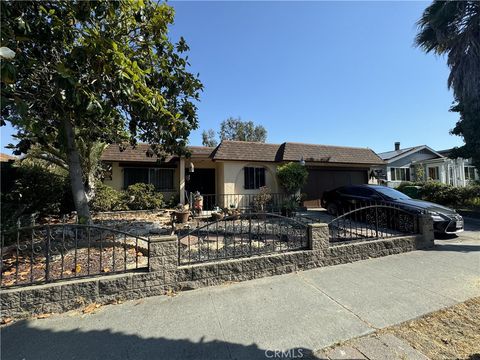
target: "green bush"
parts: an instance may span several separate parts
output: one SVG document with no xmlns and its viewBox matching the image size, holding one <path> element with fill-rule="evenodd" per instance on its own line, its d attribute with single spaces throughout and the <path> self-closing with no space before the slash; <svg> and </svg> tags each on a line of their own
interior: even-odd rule
<svg viewBox="0 0 480 360">
<path fill-rule="evenodd" d="M 440 204 L 447 205 L 453 205 L 457 204 L 459 200 L 459 196 L 460 188 L 445 184 L 437 182 L 429 181 L 422 187 L 421 192 L 422 198 L 428 201 Z"/>
<path fill-rule="evenodd" d="M 96 211 L 111 211 L 128 210 L 128 207 L 126 201 L 125 193 L 114 189 L 113 188 L 102 183 L 97 183 L 95 189 L 95 194 L 94 198 L 90 202 L 91 210 Z"/>
<path fill-rule="evenodd" d="M 173 209 L 174 208 L 180 203 L 180 199 L 179 194 L 173 194 L 175 195 L 171 195 L 169 199 L 165 203 L 165 207 L 169 209 Z"/>
<path fill-rule="evenodd" d="M 279 180 L 281 185 L 285 190 L 288 194 L 294 194 L 304 186 L 307 180 L 308 176 L 308 172 L 306 168 L 297 162 L 289 162 L 289 163 L 279 166 L 277 170 L 277 176 Z"/>
<path fill-rule="evenodd" d="M 410 196 L 410 190 L 412 186 L 420 186 L 419 193 L 421 199 L 447 206 L 458 207 L 467 207 L 478 206 L 480 203 L 480 185 L 475 184 L 464 187 L 457 187 L 450 185 L 432 181 L 424 183 L 416 183 L 406 182 L 397 187 L 397 190 L 401 191 Z"/>
<path fill-rule="evenodd" d="M 402 192 L 410 197 L 414 199 L 420 199 L 421 197 L 421 189 L 423 189 L 419 186 L 405 186 L 402 188 Z"/>
<path fill-rule="evenodd" d="M 8 194 L 4 194 L 3 199 L 7 205 L 22 211 L 17 215 L 38 213 L 40 215 L 63 214 L 74 210 L 73 199 L 70 187 L 70 182 L 67 176 L 63 176 L 55 173 L 39 165 L 28 165 L 24 166 L 19 166 L 16 171 L 16 177 L 13 188 Z"/>
<path fill-rule="evenodd" d="M 480 207 L 480 184 L 476 184 L 474 185 L 470 185 L 463 188 L 461 188 L 460 195 L 461 204 L 467 207 Z"/>
<path fill-rule="evenodd" d="M 164 205 L 163 198 L 162 194 L 156 191 L 154 185 L 150 184 L 141 183 L 137 183 L 129 186 L 126 191 L 125 195 L 126 199 L 129 209 L 134 210 L 161 209 Z"/>
</svg>

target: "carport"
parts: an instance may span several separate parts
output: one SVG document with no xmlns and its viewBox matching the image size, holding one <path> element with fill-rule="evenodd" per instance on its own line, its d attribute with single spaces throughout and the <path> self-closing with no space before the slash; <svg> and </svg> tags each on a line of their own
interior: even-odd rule
<svg viewBox="0 0 480 360">
<path fill-rule="evenodd" d="M 368 183 L 368 178 L 369 168 L 320 168 L 312 166 L 307 167 L 309 174 L 306 185 L 300 191 L 306 195 L 304 205 L 308 207 L 321 207 L 321 199 L 325 191 L 328 191 L 341 186 L 350 185 L 364 184 Z"/>
</svg>

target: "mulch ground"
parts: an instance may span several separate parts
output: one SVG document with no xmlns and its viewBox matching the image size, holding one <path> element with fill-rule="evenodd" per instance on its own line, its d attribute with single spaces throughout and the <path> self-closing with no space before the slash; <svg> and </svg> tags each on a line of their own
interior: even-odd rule
<svg viewBox="0 0 480 360">
<path fill-rule="evenodd" d="M 74 249 L 67 251 L 62 255 L 54 255 L 49 259 L 48 274 L 48 280 L 51 281 L 98 274 L 105 274 L 123 271 L 138 268 L 146 267 L 148 262 L 148 258 L 145 251 L 136 251 L 135 247 L 109 246 L 101 249 L 97 247 Z M 34 256 L 32 261 L 31 253 L 23 253 L 18 256 L 18 264 L 17 261 L 16 251 L 13 251 L 3 258 L 1 285 L 6 287 L 18 285 L 24 285 L 33 282 L 42 282 L 46 280 L 46 276 L 47 260 L 45 256 Z"/>
</svg>

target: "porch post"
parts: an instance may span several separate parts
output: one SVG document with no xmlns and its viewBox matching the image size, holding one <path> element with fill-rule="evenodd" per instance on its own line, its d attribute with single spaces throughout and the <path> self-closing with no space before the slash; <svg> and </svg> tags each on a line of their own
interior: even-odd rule
<svg viewBox="0 0 480 360">
<path fill-rule="evenodd" d="M 181 156 L 179 166 L 180 166 L 179 171 L 179 194 L 180 202 L 181 204 L 185 204 L 185 158 Z"/>
</svg>

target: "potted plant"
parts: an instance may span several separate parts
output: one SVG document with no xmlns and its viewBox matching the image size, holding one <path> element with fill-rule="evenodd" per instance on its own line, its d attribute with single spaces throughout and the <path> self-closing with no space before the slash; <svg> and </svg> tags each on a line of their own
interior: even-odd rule
<svg viewBox="0 0 480 360">
<path fill-rule="evenodd" d="M 284 216 L 291 217 L 294 212 L 299 208 L 300 198 L 298 197 L 293 196 L 283 201 L 281 210 L 282 216 Z"/>
<path fill-rule="evenodd" d="M 266 212 L 267 204 L 271 201 L 272 197 L 269 188 L 265 186 L 259 188 L 259 193 L 254 196 L 253 200 L 254 210 L 257 212 Z"/>
<path fill-rule="evenodd" d="M 224 217 L 224 213 L 221 211 L 215 211 L 211 213 L 211 214 L 213 221 L 218 221 L 223 219 Z"/>
<path fill-rule="evenodd" d="M 224 212 L 227 216 L 232 218 L 233 220 L 237 220 L 240 216 L 240 211 L 237 207 L 236 204 L 230 204 L 229 208 L 224 209 Z"/>
<path fill-rule="evenodd" d="M 174 214 L 175 214 L 175 218 L 177 223 L 184 223 L 188 222 L 188 219 L 190 214 L 189 207 L 188 205 L 184 205 L 180 203 L 176 206 Z"/>
<path fill-rule="evenodd" d="M 199 214 L 202 212 L 203 208 L 203 197 L 200 193 L 199 191 L 198 191 L 193 194 L 194 203 L 193 206 L 196 213 Z"/>
</svg>

